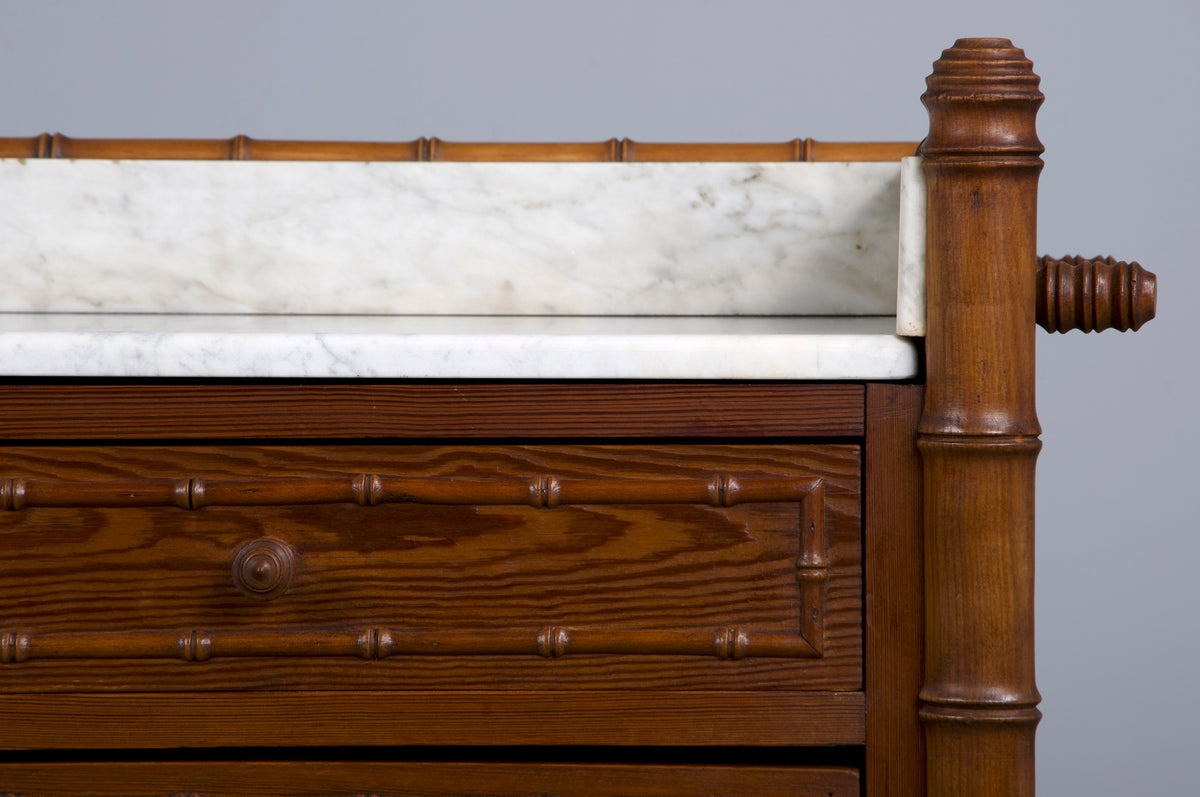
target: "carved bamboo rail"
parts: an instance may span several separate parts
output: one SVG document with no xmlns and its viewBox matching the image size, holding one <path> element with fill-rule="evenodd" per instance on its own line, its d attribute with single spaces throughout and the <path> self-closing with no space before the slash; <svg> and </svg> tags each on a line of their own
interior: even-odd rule
<svg viewBox="0 0 1200 797">
<path fill-rule="evenodd" d="M 1043 165 L 1034 120 L 1043 99 L 1031 62 L 1006 39 L 963 39 L 937 60 L 922 98 L 930 117 L 929 134 L 920 147 L 927 184 L 927 386 L 917 442 L 923 459 L 926 622 L 924 683 L 920 693 L 920 715 L 925 731 L 929 795 L 990 797 L 1034 794 L 1034 734 L 1040 715 L 1034 678 L 1033 595 L 1034 469 L 1040 445 L 1034 383 L 1037 182 Z"/>
<path fill-rule="evenodd" d="M 413 478 L 365 473 L 337 477 L 237 479 L 186 478 L 74 481 L 51 479 L 8 478 L 0 482 L 0 507 L 12 511 L 37 507 L 174 507 L 191 510 L 212 506 L 256 506 L 348 503 L 369 506 L 391 503 L 411 503 L 445 505 L 525 505 L 543 509 L 582 504 L 621 504 L 686 503 L 728 508 L 743 503 L 802 501 L 823 485 L 821 478 L 795 479 L 758 478 L 719 474 L 703 479 L 574 479 L 545 474 L 530 477 L 460 478 Z"/>
<path fill-rule="evenodd" d="M 917 144 L 909 142 L 823 142 L 808 137 L 779 142 L 753 143 L 686 143 L 640 142 L 624 137 L 592 142 L 533 143 L 521 142 L 450 142 L 434 137 L 401 142 L 351 142 L 262 140 L 240 135 L 227 139 L 105 139 L 72 138 L 59 133 L 20 138 L 0 138 L 0 157 L 96 159 L 143 159 L 328 161 L 563 162 L 792 161 L 890 161 L 914 154 Z"/>
<path fill-rule="evenodd" d="M 174 659 L 198 663 L 227 658 L 357 658 L 375 660 L 408 656 L 531 656 L 554 660 L 569 655 L 666 655 L 739 660 L 749 658 L 819 658 L 822 653 L 802 635 L 756 632 L 735 626 L 704 630 L 670 630 L 594 629 L 552 625 L 537 629 L 469 629 L 436 631 L 374 625 L 369 628 L 324 630 L 298 629 L 293 631 L 215 630 L 38 633 L 18 631 L 0 632 L 0 664 L 20 664 L 31 660 Z"/>
</svg>

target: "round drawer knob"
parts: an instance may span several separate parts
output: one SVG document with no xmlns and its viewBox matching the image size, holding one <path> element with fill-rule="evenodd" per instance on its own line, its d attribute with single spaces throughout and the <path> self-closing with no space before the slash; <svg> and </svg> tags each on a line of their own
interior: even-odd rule
<svg viewBox="0 0 1200 797">
<path fill-rule="evenodd" d="M 234 558 L 232 569 L 233 580 L 238 590 L 247 596 L 259 600 L 272 600 L 286 592 L 294 575 L 296 559 L 296 551 L 285 542 L 269 538 L 261 538 L 247 543 L 240 548 Z"/>
</svg>

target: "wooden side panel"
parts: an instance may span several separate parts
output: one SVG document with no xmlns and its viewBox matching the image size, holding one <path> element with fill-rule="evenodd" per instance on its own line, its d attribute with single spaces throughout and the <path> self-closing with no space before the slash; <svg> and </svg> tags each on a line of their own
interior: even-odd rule
<svg viewBox="0 0 1200 797">
<path fill-rule="evenodd" d="M 924 794 L 924 756 L 922 735 L 917 713 L 922 680 L 923 616 L 921 464 L 916 444 L 916 428 L 920 417 L 923 391 L 920 385 L 871 384 L 867 386 L 866 437 L 864 460 L 864 511 L 865 687 L 867 702 L 867 745 L 864 778 L 867 797 L 902 797 Z"/>
<path fill-rule="evenodd" d="M 550 793 L 564 797 L 607 797 L 618 794 L 640 797 L 713 794 L 741 797 L 858 797 L 858 775 L 853 769 L 828 767 L 763 767 L 515 763 L 312 762 L 226 761 L 222 762 L 18 764 L 0 764 L 0 780 L 8 791 L 27 797 L 161 797 L 167 794 L 195 793 L 211 797 L 271 797 L 294 795 L 313 797 L 369 793 L 378 797 L 432 797 L 439 795 L 510 797 Z"/>
<path fill-rule="evenodd" d="M 483 381 L 461 383 L 301 382 L 153 382 L 69 382 L 0 385 L 0 439 L 59 440 L 81 439 L 346 438 L 400 438 L 693 437 L 727 438 L 768 437 L 852 437 L 862 435 L 862 384 L 708 383 L 543 383 L 500 384 Z"/>
</svg>

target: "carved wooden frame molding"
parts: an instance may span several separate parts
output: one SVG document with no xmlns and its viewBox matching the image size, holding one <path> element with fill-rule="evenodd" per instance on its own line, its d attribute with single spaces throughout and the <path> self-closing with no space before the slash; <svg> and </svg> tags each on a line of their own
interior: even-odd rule
<svg viewBox="0 0 1200 797">
<path fill-rule="evenodd" d="M 720 659 L 767 658 L 821 658 L 824 645 L 825 600 L 830 571 L 825 527 L 824 483 L 822 479 L 744 477 L 723 473 L 701 478 L 635 480 L 563 478 L 551 474 L 486 479 L 416 478 L 363 473 L 338 477 L 211 480 L 199 478 L 91 481 L 9 478 L 0 483 L 0 507 L 11 512 L 35 508 L 173 508 L 199 512 L 205 507 L 287 506 L 350 503 L 364 508 L 389 503 L 529 507 L 550 511 L 559 506 L 619 504 L 703 504 L 717 508 L 753 503 L 797 503 L 799 548 L 794 565 L 799 594 L 800 618 L 796 633 L 761 633 L 735 625 L 707 630 L 626 630 L 547 625 L 537 630 L 507 629 L 411 630 L 387 626 L 295 631 L 246 631 L 208 630 L 33 633 L 9 630 L 0 632 L 0 663 L 20 663 L 32 659 L 178 659 L 199 663 L 216 658 L 309 657 L 355 657 L 381 659 L 397 656 L 532 655 L 550 659 L 576 654 L 707 656 Z M 252 597 L 271 599 L 286 591 L 295 554 L 285 541 L 266 538 L 247 542 L 233 557 L 233 575 L 239 589 Z M 248 554 L 268 572 L 260 595 L 253 595 L 238 578 L 255 568 L 238 564 Z"/>
</svg>

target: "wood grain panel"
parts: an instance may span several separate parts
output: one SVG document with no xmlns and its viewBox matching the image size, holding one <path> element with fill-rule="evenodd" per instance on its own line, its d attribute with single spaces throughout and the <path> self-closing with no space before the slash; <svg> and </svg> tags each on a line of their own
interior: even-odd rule
<svg viewBox="0 0 1200 797">
<path fill-rule="evenodd" d="M 0 783 L 26 797 L 151 797 L 187 793 L 215 797 L 339 796 L 370 793 L 376 797 L 429 797 L 440 795 L 511 797 L 552 794 L 562 797 L 610 797 L 616 793 L 633 797 L 666 797 L 673 795 L 719 794 L 734 797 L 858 797 L 858 775 L 854 769 L 829 767 L 762 767 L 523 763 L 418 763 L 381 761 L 325 762 L 221 761 L 216 762 L 0 764 Z"/>
<path fill-rule="evenodd" d="M 7 695 L 0 702 L 0 747 L 12 750 L 47 749 L 158 749 L 174 747 L 277 746 L 480 745 L 737 746 L 861 745 L 864 740 L 864 702 L 862 692 L 685 692 L 663 689 L 623 691 L 433 692 L 342 690 L 330 692 Z"/>
<path fill-rule="evenodd" d="M 854 446 L 341 447 L 240 448 L 34 448 L 6 450 L 3 469 L 24 475 L 3 480 L 6 511 L 0 536 L 13 596 L 0 629 L 0 662 L 7 662 L 2 689 L 128 688 L 280 688 L 348 681 L 375 685 L 402 676 L 406 683 L 449 689 L 480 677 L 508 689 L 553 682 L 560 688 L 594 688 L 608 666 L 614 684 L 647 684 L 646 678 L 704 689 L 791 684 L 786 688 L 858 688 L 858 449 Z M 250 598 L 231 567 L 247 543 L 274 540 L 294 551 L 295 575 L 267 601 Z M 315 659 L 325 664 L 297 666 L 297 659 Z M 344 471 L 368 465 L 372 475 Z"/>
<path fill-rule="evenodd" d="M 707 383 L 499 383 L 244 382 L 124 382 L 12 383 L 0 386 L 0 439 L 67 439 L 358 438 L 470 438 L 623 437 L 627 436 L 735 438 L 758 437 L 849 437 L 863 434 L 863 388 L 861 384 Z"/>
</svg>

